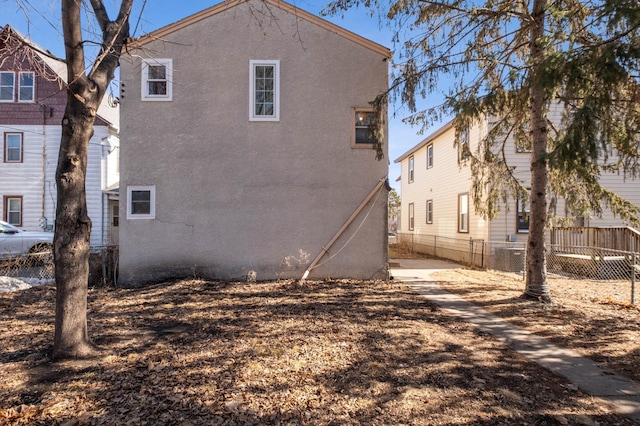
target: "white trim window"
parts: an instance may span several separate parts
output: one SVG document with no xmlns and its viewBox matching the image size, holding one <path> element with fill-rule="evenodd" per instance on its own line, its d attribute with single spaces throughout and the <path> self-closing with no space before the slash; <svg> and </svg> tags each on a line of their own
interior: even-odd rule
<svg viewBox="0 0 640 426">
<path fill-rule="evenodd" d="M 15 226 L 22 226 L 22 196 L 5 196 L 4 199 L 4 207 L 5 209 L 4 220 L 8 223 Z"/>
<path fill-rule="evenodd" d="M 410 203 L 409 206 L 409 210 L 408 221 L 409 231 L 413 231 L 414 229 L 414 222 L 415 218 L 414 211 L 414 203 Z"/>
<path fill-rule="evenodd" d="M 429 144 L 427 147 L 427 169 L 432 168 L 434 164 L 434 148 L 433 144 Z"/>
<path fill-rule="evenodd" d="M 20 72 L 18 82 L 19 80 L 18 89 L 18 102 L 34 102 L 35 96 L 35 76 L 34 72 Z"/>
<path fill-rule="evenodd" d="M 408 160 L 408 183 L 413 183 L 414 181 L 414 156 L 410 156 Z"/>
<path fill-rule="evenodd" d="M 127 186 L 127 219 L 155 219 L 155 186 Z"/>
<path fill-rule="evenodd" d="M 146 59 L 142 60 L 141 71 L 142 81 L 141 88 L 143 101 L 172 101 L 172 86 L 173 78 L 172 59 Z"/>
<path fill-rule="evenodd" d="M 250 60 L 250 121 L 279 121 L 280 103 L 280 60 Z"/>
<path fill-rule="evenodd" d="M 458 232 L 463 233 L 469 233 L 469 196 L 467 192 L 463 194 L 459 194 L 458 199 Z"/>
<path fill-rule="evenodd" d="M 427 200 L 426 203 L 426 224 L 433 224 L 433 200 Z"/>
<path fill-rule="evenodd" d="M 530 207 L 529 203 L 519 196 L 517 199 L 517 233 L 528 233 L 530 224 L 529 220 L 530 216 Z"/>
<path fill-rule="evenodd" d="M 5 133 L 4 160 L 5 163 L 19 163 L 23 162 L 23 133 Z"/>
<path fill-rule="evenodd" d="M 0 102 L 14 102 L 15 82 L 15 72 L 0 72 Z"/>
</svg>

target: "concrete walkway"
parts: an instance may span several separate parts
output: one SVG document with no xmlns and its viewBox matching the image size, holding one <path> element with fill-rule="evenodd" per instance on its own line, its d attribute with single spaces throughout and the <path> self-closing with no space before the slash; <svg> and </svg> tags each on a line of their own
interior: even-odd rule
<svg viewBox="0 0 640 426">
<path fill-rule="evenodd" d="M 412 260 L 390 260 L 392 276 L 397 280 L 404 282 L 416 292 L 482 330 L 492 334 L 529 359 L 550 370 L 566 378 L 585 392 L 609 402 L 615 412 L 628 416 L 640 424 L 640 383 L 601 369 L 595 362 L 581 356 L 575 351 L 558 347 L 548 340 L 517 327 L 491 314 L 477 306 L 441 289 L 438 284 L 430 278 L 430 274 L 442 270 L 459 268 L 461 265 L 439 260 Z"/>
</svg>

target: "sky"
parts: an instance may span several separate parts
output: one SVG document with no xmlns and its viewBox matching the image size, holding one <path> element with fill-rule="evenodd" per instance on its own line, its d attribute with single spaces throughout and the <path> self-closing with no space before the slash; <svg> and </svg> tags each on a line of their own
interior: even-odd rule
<svg viewBox="0 0 640 426">
<path fill-rule="evenodd" d="M 23 34 L 28 36 L 36 43 L 62 58 L 64 54 L 62 31 L 60 21 L 60 0 L 0 0 L 0 27 L 9 24 Z M 132 35 L 136 37 L 167 25 L 219 3 L 219 0 L 146 0 L 136 0 L 130 24 Z M 419 128 L 410 126 L 402 122 L 402 118 L 408 115 L 408 110 L 398 103 L 389 106 L 389 155 L 384 161 L 389 161 L 389 182 L 400 194 L 400 182 L 395 181 L 400 175 L 400 166 L 393 161 L 420 142 L 429 134 L 438 129 L 439 125 L 429 128 L 425 134 L 419 134 Z M 342 15 L 323 17 L 329 21 L 361 36 L 387 47 L 393 51 L 392 32 L 389 28 L 380 25 L 378 17 L 372 17 L 369 10 L 362 8 L 348 10 Z M 288 0 L 292 4 L 318 16 L 330 0 Z M 118 0 L 104 0 L 113 20 L 117 14 Z M 418 105 L 423 107 L 440 103 L 440 99 L 430 98 Z"/>
</svg>

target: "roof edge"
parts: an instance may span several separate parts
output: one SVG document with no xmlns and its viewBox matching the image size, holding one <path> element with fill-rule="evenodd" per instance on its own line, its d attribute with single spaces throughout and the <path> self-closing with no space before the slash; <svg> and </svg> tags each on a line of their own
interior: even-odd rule
<svg viewBox="0 0 640 426">
<path fill-rule="evenodd" d="M 438 137 L 445 133 L 447 131 L 453 128 L 453 124 L 454 120 L 452 120 L 447 123 L 428 136 L 419 143 L 394 160 L 394 163 L 398 163 L 400 162 L 421 148 L 430 143 Z"/>
<path fill-rule="evenodd" d="M 286 12 L 294 15 L 327 30 L 343 37 L 375 52 L 389 59 L 392 57 L 391 51 L 386 47 L 361 36 L 282 0 L 261 0 Z M 135 48 L 139 48 L 150 42 L 160 39 L 176 31 L 223 12 L 237 6 L 247 0 L 224 0 L 224 1 L 173 23 L 160 28 L 138 38 L 131 42 L 130 47 Z"/>
</svg>

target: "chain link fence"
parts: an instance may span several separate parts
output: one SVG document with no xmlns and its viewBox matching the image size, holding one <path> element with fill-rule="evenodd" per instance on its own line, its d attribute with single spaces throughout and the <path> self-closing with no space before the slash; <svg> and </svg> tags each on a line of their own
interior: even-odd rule
<svg viewBox="0 0 640 426">
<path fill-rule="evenodd" d="M 605 248 L 551 244 L 547 244 L 547 272 L 569 279 L 582 280 L 586 279 L 630 285 L 631 303 L 637 303 L 636 282 L 640 280 L 640 252 L 615 250 Z M 516 273 L 524 277 L 526 261 L 526 244 L 515 242 L 494 242 L 482 240 L 449 238 L 429 235 L 398 234 L 399 243 L 408 251 L 449 260 L 472 267 Z"/>
<path fill-rule="evenodd" d="M 55 283 L 55 269 L 52 251 L 47 251 L 6 259 L 0 261 L 0 282 L 9 288 L 17 289 L 24 288 L 28 286 L 50 284 Z M 103 247 L 91 247 L 89 262 L 89 286 L 94 287 L 116 285 L 117 281 L 118 261 L 118 246 L 105 246 Z"/>
</svg>

